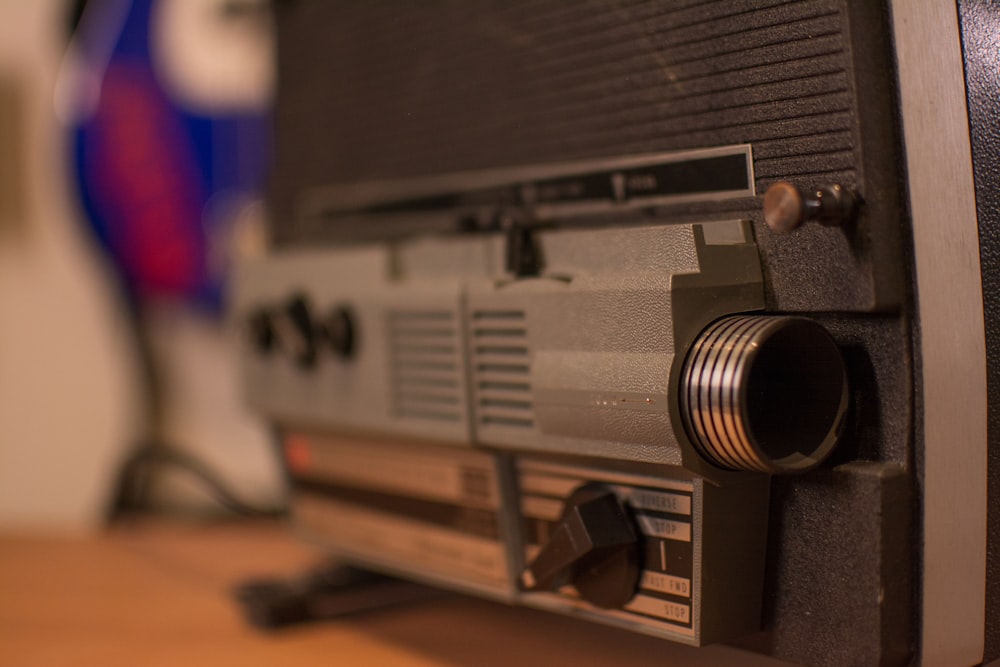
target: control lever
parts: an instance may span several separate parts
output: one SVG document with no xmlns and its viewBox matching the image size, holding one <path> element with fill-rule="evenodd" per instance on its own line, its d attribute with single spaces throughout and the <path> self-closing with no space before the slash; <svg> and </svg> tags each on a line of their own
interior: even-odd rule
<svg viewBox="0 0 1000 667">
<path fill-rule="evenodd" d="M 568 500 L 562 516 L 553 534 L 521 576 L 522 586 L 527 590 L 552 590 L 566 583 L 572 583 L 584 599 L 601 608 L 614 608 L 623 606 L 634 594 L 639 579 L 638 542 L 636 531 L 621 502 L 611 490 L 599 484 L 588 484 L 577 489 Z"/>
<path fill-rule="evenodd" d="M 506 234 L 506 269 L 517 277 L 530 277 L 539 275 L 544 264 L 541 249 L 538 244 L 535 235 L 536 228 L 530 225 L 526 225 L 516 218 L 508 216 L 502 216 L 499 221 L 499 226 Z"/>
</svg>

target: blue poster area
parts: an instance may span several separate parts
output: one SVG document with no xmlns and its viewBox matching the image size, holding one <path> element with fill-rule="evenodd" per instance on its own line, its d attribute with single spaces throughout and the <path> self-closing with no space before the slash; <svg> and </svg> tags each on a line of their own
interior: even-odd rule
<svg viewBox="0 0 1000 667">
<path fill-rule="evenodd" d="M 129 299 L 137 305 L 154 300 L 179 301 L 215 314 L 223 308 L 224 277 L 233 255 L 234 225 L 241 207 L 261 196 L 267 156 L 269 81 L 250 81 L 258 90 L 233 101 L 232 91 L 205 79 L 206 74 L 224 82 L 255 77 L 256 73 L 211 71 L 253 62 L 270 64 L 266 31 L 266 3 L 249 3 L 239 12 L 240 3 L 171 0 L 89 0 L 83 7 L 70 50 L 76 76 L 70 98 L 73 177 L 88 226 L 119 274 Z M 246 56 L 239 49 L 260 49 Z"/>
</svg>

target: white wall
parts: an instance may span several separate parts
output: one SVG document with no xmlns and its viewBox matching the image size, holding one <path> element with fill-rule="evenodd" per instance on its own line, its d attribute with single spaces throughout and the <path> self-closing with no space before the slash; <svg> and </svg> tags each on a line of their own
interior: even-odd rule
<svg viewBox="0 0 1000 667">
<path fill-rule="evenodd" d="M 63 136 L 55 118 L 52 93 L 62 51 L 66 20 L 64 3 L 59 0 L 0 0 L 0 79 L 12 81 L 23 110 L 22 181 L 26 186 L 24 215 L 17 220 L 0 219 L 0 526 L 27 525 L 38 528 L 89 528 L 98 524 L 110 486 L 110 478 L 130 438 L 136 419 L 135 383 L 130 364 L 129 339 L 122 328 L 120 312 L 110 295 L 108 278 L 91 252 L 68 193 L 63 156 Z"/>
</svg>

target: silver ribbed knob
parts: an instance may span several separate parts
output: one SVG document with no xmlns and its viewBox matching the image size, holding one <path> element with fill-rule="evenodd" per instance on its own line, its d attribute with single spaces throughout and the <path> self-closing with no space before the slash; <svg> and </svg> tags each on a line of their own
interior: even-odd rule
<svg viewBox="0 0 1000 667">
<path fill-rule="evenodd" d="M 848 402 L 847 376 L 840 350 L 828 332 L 816 322 L 803 317 L 733 316 L 716 321 L 700 334 L 688 355 L 681 375 L 680 406 L 688 433 L 703 456 L 722 468 L 775 473 L 803 472 L 819 464 L 832 452 L 842 429 Z"/>
</svg>

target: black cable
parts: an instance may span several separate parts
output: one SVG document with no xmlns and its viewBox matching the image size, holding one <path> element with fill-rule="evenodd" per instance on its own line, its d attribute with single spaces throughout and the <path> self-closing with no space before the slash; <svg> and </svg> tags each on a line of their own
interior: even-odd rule
<svg viewBox="0 0 1000 667">
<path fill-rule="evenodd" d="M 176 448 L 157 443 L 148 443 L 138 449 L 123 463 L 118 482 L 118 491 L 112 506 L 112 518 L 124 514 L 148 510 L 146 495 L 149 473 L 158 468 L 172 468 L 189 473 L 197 479 L 220 506 L 239 515 L 260 518 L 279 518 L 288 514 L 285 507 L 261 507 L 240 499 L 209 466 L 197 458 Z"/>
<path fill-rule="evenodd" d="M 242 516 L 253 517 L 281 517 L 287 514 L 287 507 L 259 507 L 240 499 L 212 468 L 199 459 L 171 443 L 163 435 L 166 431 L 162 375 L 138 298 L 128 290 L 126 281 L 122 280 L 118 283 L 126 288 L 123 293 L 129 331 L 132 335 L 136 360 L 144 396 L 146 435 L 139 440 L 121 464 L 106 519 L 112 521 L 125 514 L 133 514 L 149 510 L 148 488 L 150 479 L 158 469 L 171 468 L 187 472 L 200 482 L 212 497 L 224 508 Z"/>
</svg>

